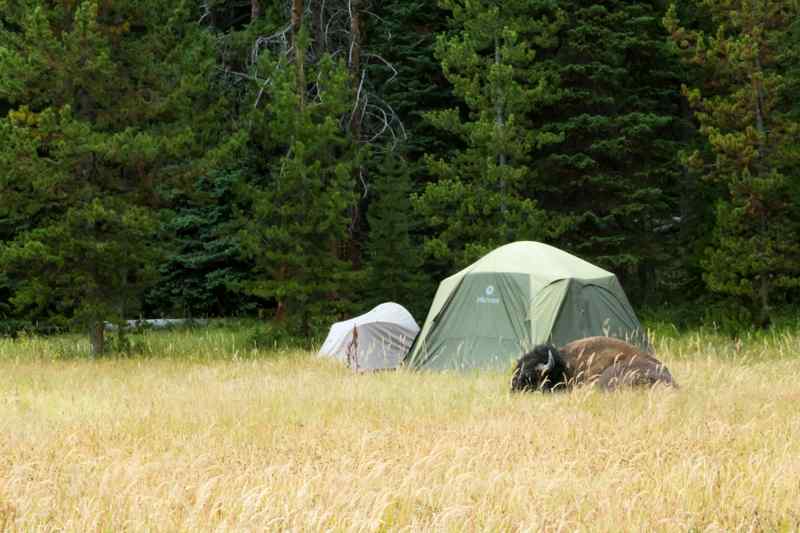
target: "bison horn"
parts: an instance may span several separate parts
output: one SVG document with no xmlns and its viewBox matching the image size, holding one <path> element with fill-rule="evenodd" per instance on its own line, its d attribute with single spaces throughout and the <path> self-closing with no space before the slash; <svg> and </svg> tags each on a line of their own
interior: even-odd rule
<svg viewBox="0 0 800 533">
<path fill-rule="evenodd" d="M 554 358 L 552 350 L 548 350 L 548 362 L 545 364 L 541 364 L 537 365 L 536 369 L 542 373 L 550 371 L 554 366 Z"/>
</svg>

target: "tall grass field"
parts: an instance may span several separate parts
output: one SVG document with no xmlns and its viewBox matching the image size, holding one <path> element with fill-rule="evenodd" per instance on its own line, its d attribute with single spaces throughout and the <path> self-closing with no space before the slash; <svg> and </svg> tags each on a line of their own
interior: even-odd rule
<svg viewBox="0 0 800 533">
<path fill-rule="evenodd" d="M 508 393 L 509 372 L 450 374 L 402 371 L 359 375 L 306 351 L 252 349 L 237 332 L 214 329 L 146 333 L 137 338 L 138 355 L 95 359 L 77 356 L 89 349 L 79 337 L 0 339 L 0 531 L 609 531 L 800 531 L 800 333 L 778 332 L 735 339 L 703 332 L 655 336 L 656 353 L 668 366 L 681 388 L 602 393 L 589 388 L 553 395 Z"/>
</svg>

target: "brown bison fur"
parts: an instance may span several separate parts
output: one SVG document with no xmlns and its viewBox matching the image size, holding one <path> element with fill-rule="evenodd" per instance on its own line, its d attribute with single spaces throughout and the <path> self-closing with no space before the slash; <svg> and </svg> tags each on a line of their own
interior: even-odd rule
<svg viewBox="0 0 800 533">
<path fill-rule="evenodd" d="M 649 354 L 630 344 L 614 338 L 597 336 L 573 341 L 560 348 L 547 344 L 538 345 L 519 359 L 516 364 L 512 376 L 511 391 L 532 391 L 539 390 L 547 392 L 583 384 L 594 384 L 604 390 L 613 390 L 620 386 L 648 386 L 659 384 L 678 387 L 665 365 Z"/>
</svg>

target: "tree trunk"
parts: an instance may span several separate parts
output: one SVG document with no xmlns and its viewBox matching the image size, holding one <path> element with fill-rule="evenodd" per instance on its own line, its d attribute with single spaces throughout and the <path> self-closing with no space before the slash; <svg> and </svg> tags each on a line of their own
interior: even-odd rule
<svg viewBox="0 0 800 533">
<path fill-rule="evenodd" d="M 504 116 L 504 110 L 502 94 L 502 89 L 498 87 L 495 103 L 495 120 L 498 132 L 502 129 L 505 123 Z M 501 57 L 499 40 L 496 36 L 494 40 L 495 54 L 495 65 L 499 66 L 501 63 Z M 498 163 L 501 167 L 507 164 L 506 154 L 501 152 L 498 157 Z"/>
<path fill-rule="evenodd" d="M 353 107 L 350 119 L 350 132 L 354 143 L 359 143 L 362 137 L 363 122 L 362 103 L 363 99 L 362 90 L 362 82 L 364 73 L 362 71 L 362 49 L 364 37 L 363 14 L 363 0 L 349 0 L 350 24 L 350 45 L 348 57 L 349 72 L 353 94 Z M 362 232 L 362 211 L 360 207 L 361 193 L 355 199 L 352 208 L 352 217 L 349 229 L 348 257 L 354 268 L 358 268 L 361 262 L 360 256 Z M 366 194 L 365 168 L 361 166 L 356 169 L 355 183 L 363 185 Z"/>
<path fill-rule="evenodd" d="M 260 0 L 251 0 L 251 22 L 255 20 L 260 17 L 262 10 Z"/>
<path fill-rule="evenodd" d="M 302 322 L 301 329 L 303 336 L 307 339 L 311 337 L 310 317 L 310 313 L 306 310 L 302 315 Z"/>
<path fill-rule="evenodd" d="M 754 81 L 754 100 L 756 116 L 756 126 L 757 130 L 760 135 L 758 150 L 759 156 L 759 171 L 764 166 L 767 153 L 767 137 L 768 133 L 765 124 L 765 118 L 763 113 L 764 109 L 764 95 L 762 82 L 758 79 Z M 757 52 L 755 59 L 756 71 L 758 74 L 762 73 L 762 69 L 760 59 Z M 762 173 L 766 174 L 769 172 L 765 169 Z"/>
<path fill-rule="evenodd" d="M 304 103 L 306 87 L 304 68 L 305 50 L 300 38 L 303 24 L 304 0 L 292 0 L 291 19 L 291 33 L 292 45 L 294 49 L 294 60 L 297 71 L 297 90 L 300 108 L 304 108 Z"/>
<path fill-rule="evenodd" d="M 311 5 L 311 25 L 313 49 L 315 58 L 319 60 L 326 50 L 324 19 L 323 6 L 324 8 L 324 0 L 312 0 Z"/>
<path fill-rule="evenodd" d="M 687 232 L 692 226 L 687 223 L 695 212 L 693 203 L 696 199 L 697 187 L 694 178 L 686 164 L 680 165 L 683 179 L 682 187 L 680 189 L 680 199 L 679 203 L 680 213 L 679 229 L 682 239 L 685 240 Z M 691 126 L 693 118 L 692 112 L 685 96 L 681 96 L 680 100 L 681 116 L 684 122 L 681 126 L 680 140 L 683 145 L 688 146 L 691 140 L 693 130 Z"/>
<path fill-rule="evenodd" d="M 353 88 L 354 98 L 354 107 L 351 117 L 350 128 L 354 140 L 358 141 L 361 135 L 362 117 L 360 101 L 361 96 L 362 62 L 362 51 L 363 33 L 361 11 L 362 0 L 351 0 L 350 6 L 351 28 L 351 39 L 349 55 L 350 76 Z"/>
<path fill-rule="evenodd" d="M 502 94 L 502 89 L 498 88 L 496 96 L 495 107 L 495 112 L 496 116 L 495 120 L 498 133 L 500 134 L 505 124 L 504 109 Z M 499 185 L 501 197 L 501 212 L 504 218 L 506 214 L 505 187 L 505 180 L 501 180 Z M 494 41 L 495 53 L 495 65 L 500 65 L 501 61 L 500 45 L 499 38 L 495 37 Z M 501 151 L 498 156 L 498 165 L 502 167 L 507 165 L 507 157 L 505 153 Z"/>
<path fill-rule="evenodd" d="M 759 301 L 758 306 L 759 310 L 758 321 L 758 325 L 763 328 L 769 327 L 771 321 L 770 316 L 769 296 L 770 288 L 767 274 L 762 274 L 760 277 L 759 294 Z"/>
<path fill-rule="evenodd" d="M 102 320 L 98 320 L 91 323 L 89 327 L 89 333 L 91 349 L 91 355 L 94 357 L 100 356 L 104 353 L 105 349 L 104 328 L 104 324 Z"/>
<path fill-rule="evenodd" d="M 758 148 L 758 163 L 755 170 L 757 176 L 769 175 L 770 169 L 767 162 L 768 150 L 768 131 L 765 124 L 764 107 L 765 97 L 762 82 L 758 78 L 754 87 L 754 100 L 756 116 L 756 127 L 760 136 Z M 758 322 L 760 327 L 765 328 L 769 326 L 770 322 L 769 294 L 770 290 L 767 272 L 761 272 L 759 283 L 759 311 Z M 768 220 L 763 207 L 762 210 L 760 223 L 762 235 L 766 235 L 768 228 Z M 756 72 L 760 74 L 762 69 L 758 51 L 755 57 Z"/>
</svg>

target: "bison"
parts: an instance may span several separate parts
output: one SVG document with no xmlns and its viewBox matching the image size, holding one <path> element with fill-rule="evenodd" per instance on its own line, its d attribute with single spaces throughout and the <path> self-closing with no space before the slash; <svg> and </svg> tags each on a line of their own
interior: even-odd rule
<svg viewBox="0 0 800 533">
<path fill-rule="evenodd" d="M 620 386 L 647 386 L 659 383 L 674 387 L 678 387 L 666 367 L 654 357 L 630 344 L 614 338 L 598 336 L 581 339 L 569 343 L 559 349 L 549 344 L 538 345 L 519 359 L 514 368 L 511 381 L 511 391 L 538 391 L 550 392 L 556 390 L 567 389 L 579 384 L 594 384 L 604 390 L 613 390 Z"/>
</svg>

